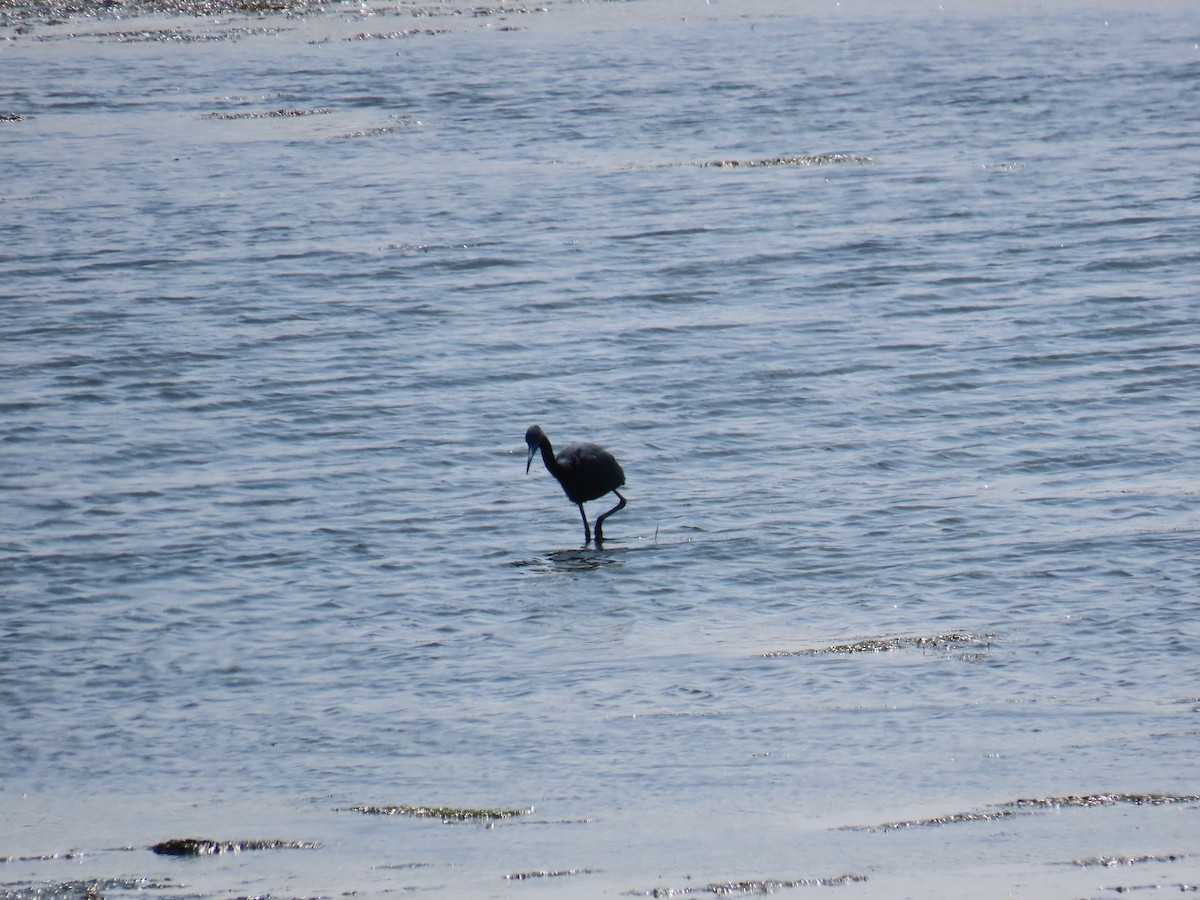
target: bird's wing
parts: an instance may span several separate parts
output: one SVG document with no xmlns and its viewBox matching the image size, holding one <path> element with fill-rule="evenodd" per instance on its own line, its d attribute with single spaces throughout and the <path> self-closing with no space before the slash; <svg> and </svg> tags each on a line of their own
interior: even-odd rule
<svg viewBox="0 0 1200 900">
<path fill-rule="evenodd" d="M 568 446 L 559 455 L 559 460 L 571 470 L 573 482 L 581 488 L 586 488 L 593 498 L 598 497 L 625 484 L 625 478 L 622 468 L 612 454 L 598 445 L 589 443 L 576 443 Z"/>
</svg>

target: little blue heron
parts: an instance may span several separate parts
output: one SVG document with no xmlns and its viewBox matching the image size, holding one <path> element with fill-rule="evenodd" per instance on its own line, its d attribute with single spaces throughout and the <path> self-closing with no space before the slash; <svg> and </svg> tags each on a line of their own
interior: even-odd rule
<svg viewBox="0 0 1200 900">
<path fill-rule="evenodd" d="M 533 425 L 527 430 L 525 439 L 528 446 L 527 475 L 534 455 L 540 450 L 546 468 L 558 481 L 571 501 L 578 505 L 585 530 L 585 545 L 591 541 L 591 532 L 583 504 L 611 492 L 619 498 L 618 504 L 597 518 L 595 526 L 595 539 L 597 547 L 603 542 L 602 525 L 606 518 L 626 505 L 626 500 L 616 489 L 625 484 L 625 477 L 620 465 L 610 452 L 593 443 L 572 443 L 556 456 L 549 440 L 539 426 Z"/>
</svg>

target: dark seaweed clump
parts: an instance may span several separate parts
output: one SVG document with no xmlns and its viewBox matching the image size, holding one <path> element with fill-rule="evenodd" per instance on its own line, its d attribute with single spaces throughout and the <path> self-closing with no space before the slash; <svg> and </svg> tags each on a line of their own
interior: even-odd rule
<svg viewBox="0 0 1200 900">
<path fill-rule="evenodd" d="M 1125 793 L 1102 793 L 1089 795 L 1069 795 L 1060 797 L 1032 798 L 1019 799 L 1007 805 L 1024 808 L 1031 807 L 1040 808 L 1065 806 L 1084 807 L 1109 806 L 1118 804 L 1149 805 L 1157 806 L 1200 802 L 1200 795 L 1177 795 L 1154 793 L 1141 794 Z"/>
<path fill-rule="evenodd" d="M 545 870 L 511 873 L 505 875 L 505 879 L 519 881 L 530 880 L 540 878 L 552 878 L 575 875 L 590 874 L 595 874 L 597 870 L 585 868 L 583 869 L 573 869 L 549 871 Z"/>
<path fill-rule="evenodd" d="M 209 839 L 183 838 L 167 840 L 154 845 L 150 848 L 155 854 L 174 856 L 200 856 L 268 849 L 318 849 L 319 845 L 315 843 L 275 840 L 221 841 Z"/>
<path fill-rule="evenodd" d="M 1000 809 L 992 811 L 976 811 L 957 813 L 921 819 L 896 821 L 872 826 L 845 826 L 839 830 L 885 832 L 972 822 L 994 821 L 1017 815 L 1016 810 L 1006 809 Z"/>
<path fill-rule="evenodd" d="M 448 29 L 425 29 L 413 28 L 415 29 L 401 30 L 381 33 L 371 32 L 362 32 L 344 39 L 350 41 L 381 40 L 388 40 L 408 38 L 416 36 L 434 36 L 448 33 Z"/>
<path fill-rule="evenodd" d="M 1178 862 L 1188 858 L 1191 854 L 1167 854 L 1165 855 L 1145 855 L 1134 857 L 1101 856 L 1088 859 L 1075 860 L 1070 864 L 1082 867 L 1102 866 L 1108 868 L 1114 868 L 1145 863 Z"/>
<path fill-rule="evenodd" d="M 136 893 L 144 891 L 163 891 L 177 889 L 178 885 L 168 881 L 162 882 L 147 878 L 97 878 L 69 881 L 53 884 L 44 882 L 26 886 L 8 885 L 0 889 L 0 897 L 4 900 L 101 900 L 107 893 Z"/>
<path fill-rule="evenodd" d="M 918 636 L 866 639 L 861 641 L 824 647 L 784 651 L 772 651 L 762 654 L 766 657 L 812 656 L 832 654 L 854 654 L 891 652 L 904 649 L 936 650 L 943 651 L 962 649 L 968 647 L 989 647 L 996 636 L 991 634 L 948 633 L 930 636 Z"/>
<path fill-rule="evenodd" d="M 351 811 L 374 815 L 394 816 L 399 815 L 430 818 L 436 818 L 446 823 L 471 821 L 485 823 L 512 818 L 531 813 L 533 809 L 499 809 L 419 806 L 409 805 L 390 805 L 386 806 L 362 806 L 350 807 Z"/>
<path fill-rule="evenodd" d="M 809 878 L 782 880 L 768 878 L 712 883 L 703 886 L 676 888 L 658 887 L 645 892 L 630 892 L 633 896 L 670 897 L 709 894 L 722 897 L 749 894 L 757 894 L 766 895 L 779 889 L 820 886 L 839 886 L 868 881 L 867 876 L 848 874 L 829 878 Z"/>
<path fill-rule="evenodd" d="M 280 109 L 263 112 L 235 112 L 225 113 L 215 112 L 207 114 L 205 118 L 225 120 L 301 117 L 313 115 L 324 115 L 334 112 L 333 108 L 324 107 L 309 109 Z"/>
<path fill-rule="evenodd" d="M 58 24 L 77 18 L 105 18 L 160 14 L 173 14 L 197 17 L 224 16 L 239 14 L 305 13 L 317 8 L 320 4 L 307 0 L 0 0 L 0 26 L 35 23 Z"/>
<path fill-rule="evenodd" d="M 1120 804 L 1163 806 L 1167 805 L 1200 802 L 1200 795 L 1191 795 L 1115 793 L 1085 794 L 1038 798 L 1023 798 L 1008 802 L 993 805 L 984 810 L 970 811 L 923 819 L 897 821 L 871 826 L 843 826 L 841 830 L 882 832 L 974 822 L 987 822 L 1006 818 L 1022 813 L 1031 813 L 1037 810 L 1067 807 L 1091 808 L 1112 806 Z"/>
<path fill-rule="evenodd" d="M 12 856 L 0 856 L 0 862 L 28 862 L 37 861 L 70 860 L 81 858 L 84 854 L 77 850 L 72 849 L 64 852 L 42 854 L 27 856 L 16 857 Z M 0 899 L 5 896 L 0 892 Z"/>
<path fill-rule="evenodd" d="M 875 162 L 871 157 L 840 153 L 824 154 L 774 157 L 770 158 L 740 160 L 736 159 L 705 161 L 696 163 L 699 167 L 710 168 L 730 168 L 777 167 L 782 166 L 801 167 L 837 164 L 853 164 L 866 165 Z"/>
</svg>

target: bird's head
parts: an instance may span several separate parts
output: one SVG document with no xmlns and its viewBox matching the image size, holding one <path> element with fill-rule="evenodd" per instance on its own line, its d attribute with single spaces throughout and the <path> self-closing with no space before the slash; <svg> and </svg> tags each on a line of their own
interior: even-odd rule
<svg viewBox="0 0 1200 900">
<path fill-rule="evenodd" d="M 537 425 L 531 425 L 526 433 L 525 439 L 528 449 L 526 472 L 528 474 L 534 454 L 536 454 L 545 438 L 544 431 Z"/>
</svg>

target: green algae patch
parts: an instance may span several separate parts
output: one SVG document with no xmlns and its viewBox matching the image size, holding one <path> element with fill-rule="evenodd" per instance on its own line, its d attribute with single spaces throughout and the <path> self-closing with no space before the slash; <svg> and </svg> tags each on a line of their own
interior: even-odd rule
<svg viewBox="0 0 1200 900">
<path fill-rule="evenodd" d="M 318 843 L 275 840 L 224 841 L 196 838 L 183 838 L 164 841 L 149 847 L 153 852 L 160 855 L 179 856 L 202 856 L 244 852 L 254 850 L 287 849 L 319 849 Z"/>
<path fill-rule="evenodd" d="M 946 651 L 964 650 L 968 648 L 989 648 L 996 638 L 994 634 L 947 633 L 929 636 L 907 636 L 865 639 L 860 641 L 823 647 L 792 650 L 769 651 L 761 655 L 769 658 L 803 656 L 870 654 L 893 652 L 906 649 Z"/>
<path fill-rule="evenodd" d="M 382 805 L 380 806 L 360 806 L 350 807 L 350 811 L 371 815 L 392 816 L 406 816 L 422 818 L 436 818 L 444 823 L 465 822 L 474 822 L 488 824 L 533 813 L 533 808 L 517 809 L 449 807 L 439 807 L 408 805 Z"/>
</svg>

